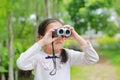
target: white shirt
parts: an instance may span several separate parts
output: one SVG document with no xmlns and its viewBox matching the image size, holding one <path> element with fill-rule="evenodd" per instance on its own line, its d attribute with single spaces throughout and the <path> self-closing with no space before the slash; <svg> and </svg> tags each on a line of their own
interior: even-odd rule
<svg viewBox="0 0 120 80">
<path fill-rule="evenodd" d="M 30 47 L 30 48 L 20 55 L 20 56 L 17 61 L 17 65 L 20 69 L 25 70 L 30 70 L 34 69 L 35 73 L 34 76 L 35 74 L 34 80 L 70 80 L 70 66 L 73 65 L 81 66 L 84 65 L 92 64 L 96 63 L 99 59 L 99 57 L 96 52 L 93 48 L 89 42 L 87 46 L 82 46 L 83 52 L 76 51 L 68 49 L 65 49 L 65 50 L 68 55 L 68 60 L 67 62 L 62 64 L 61 62 L 60 64 L 60 58 L 57 58 L 56 60 L 57 70 L 55 75 L 51 76 L 50 73 L 53 69 L 54 67 L 52 59 L 46 59 L 45 57 L 49 56 L 45 52 L 41 50 L 41 45 L 40 47 L 38 43 L 35 43 L 34 45 Z M 60 53 L 57 53 L 56 56 L 60 57 Z"/>
</svg>

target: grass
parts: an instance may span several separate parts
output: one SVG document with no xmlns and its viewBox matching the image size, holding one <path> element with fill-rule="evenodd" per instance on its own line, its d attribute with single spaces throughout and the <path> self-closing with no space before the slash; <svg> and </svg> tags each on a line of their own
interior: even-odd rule
<svg viewBox="0 0 120 80">
<path fill-rule="evenodd" d="M 118 77 L 118 80 L 120 80 L 120 65 L 116 65 L 116 69 Z"/>
<path fill-rule="evenodd" d="M 84 68 L 82 67 L 75 66 L 71 67 L 71 80 L 84 80 L 82 79 L 87 80 L 88 80 L 88 78 L 84 73 L 82 69 Z"/>
<path fill-rule="evenodd" d="M 114 66 L 115 66 L 118 77 L 118 80 L 120 80 L 120 75 L 119 77 L 120 73 L 120 50 L 118 49 L 108 49 L 104 50 L 100 50 L 99 53 L 99 54 L 104 56 L 108 58 Z"/>
</svg>

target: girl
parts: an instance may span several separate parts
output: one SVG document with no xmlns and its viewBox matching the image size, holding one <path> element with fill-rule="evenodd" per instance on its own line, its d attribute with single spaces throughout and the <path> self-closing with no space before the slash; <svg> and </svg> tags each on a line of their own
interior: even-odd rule
<svg viewBox="0 0 120 80">
<path fill-rule="evenodd" d="M 96 52 L 93 48 L 91 44 L 82 38 L 71 26 L 67 25 L 63 25 L 59 20 L 55 19 L 46 19 L 39 25 L 38 32 L 39 36 L 38 39 L 40 39 L 27 50 L 23 53 L 20 56 L 17 61 L 17 65 L 20 69 L 25 70 L 30 70 L 34 69 L 35 73 L 34 74 L 34 80 L 70 80 L 70 66 L 75 65 L 80 66 L 85 65 L 92 64 L 96 63 L 99 59 L 99 58 Z M 83 51 L 83 52 L 76 51 L 68 49 L 64 49 L 63 46 L 66 39 L 72 39 L 76 40 L 81 47 Z M 63 28 L 64 27 L 68 28 L 71 32 L 71 33 L 70 37 L 60 36 L 56 37 L 52 37 L 52 33 L 57 29 L 59 28 Z M 52 43 L 54 42 L 54 51 L 56 58 L 51 57 L 53 53 L 53 47 Z"/>
</svg>

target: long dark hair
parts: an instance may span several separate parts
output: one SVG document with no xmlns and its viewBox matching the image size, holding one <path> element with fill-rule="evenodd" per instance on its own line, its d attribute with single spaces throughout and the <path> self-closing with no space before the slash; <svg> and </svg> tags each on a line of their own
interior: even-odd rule
<svg viewBox="0 0 120 80">
<path fill-rule="evenodd" d="M 63 24 L 60 20 L 56 19 L 45 19 L 45 20 L 41 22 L 38 28 L 38 35 L 40 36 L 44 36 L 45 34 L 46 29 L 48 24 L 55 22 L 61 22 L 59 23 Z M 66 63 L 68 59 L 68 56 L 65 50 L 66 49 L 62 49 L 60 59 L 61 57 L 61 63 Z"/>
</svg>

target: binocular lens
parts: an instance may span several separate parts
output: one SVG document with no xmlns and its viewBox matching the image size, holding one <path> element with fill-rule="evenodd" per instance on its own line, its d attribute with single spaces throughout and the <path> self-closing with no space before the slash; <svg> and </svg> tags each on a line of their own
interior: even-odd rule
<svg viewBox="0 0 120 80">
<path fill-rule="evenodd" d="M 70 34 L 70 30 L 66 30 L 65 34 L 66 32 L 66 34 Z"/>
<path fill-rule="evenodd" d="M 64 33 L 63 29 L 60 29 L 59 32 L 59 34 L 63 34 Z"/>
<path fill-rule="evenodd" d="M 65 32 L 65 36 L 68 37 L 71 35 L 71 32 L 68 28 Z"/>
</svg>

